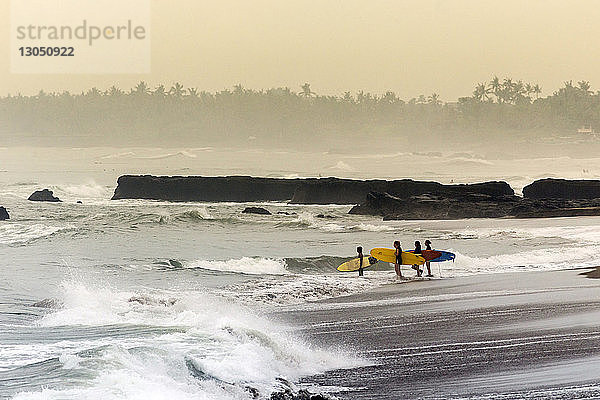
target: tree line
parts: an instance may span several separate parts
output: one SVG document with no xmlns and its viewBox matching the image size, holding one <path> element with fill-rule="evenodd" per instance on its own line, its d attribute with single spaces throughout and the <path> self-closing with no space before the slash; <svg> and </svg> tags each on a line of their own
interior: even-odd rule
<svg viewBox="0 0 600 400">
<path fill-rule="evenodd" d="M 436 93 L 403 100 L 393 91 L 377 94 L 361 91 L 356 93 L 346 92 L 337 96 L 316 94 L 307 82 L 296 90 L 288 87 L 256 90 L 237 85 L 232 88 L 216 92 L 203 91 L 176 83 L 169 87 L 161 85 L 151 88 L 143 81 L 127 91 L 113 86 L 105 90 L 93 88 L 78 94 L 41 91 L 34 96 L 10 95 L 0 98 L 0 133 L 83 137 L 96 142 L 126 143 L 177 142 L 185 143 L 303 141 L 308 138 L 329 135 L 348 137 L 363 135 L 380 135 L 396 137 L 434 131 L 452 135 L 469 133 L 482 135 L 493 131 L 526 131 L 571 132 L 584 125 L 600 128 L 600 92 L 593 92 L 588 81 L 568 82 L 550 95 L 541 98 L 542 89 L 539 85 L 509 78 L 493 77 L 490 81 L 476 84 L 471 96 L 462 97 L 456 102 L 442 102 Z"/>
</svg>

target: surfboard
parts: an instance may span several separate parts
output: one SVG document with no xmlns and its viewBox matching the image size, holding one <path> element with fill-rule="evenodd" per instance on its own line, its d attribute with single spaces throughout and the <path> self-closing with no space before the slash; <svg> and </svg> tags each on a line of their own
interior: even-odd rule
<svg viewBox="0 0 600 400">
<path fill-rule="evenodd" d="M 437 250 L 437 251 L 441 253 L 440 257 L 430 260 L 428 261 L 433 262 L 437 262 L 452 261 L 456 258 L 455 254 L 450 252 Z"/>
<path fill-rule="evenodd" d="M 360 267 L 360 258 L 356 258 L 349 261 L 343 263 L 336 269 L 341 272 L 349 272 L 358 271 Z M 363 269 L 371 266 L 378 262 L 377 258 L 364 256 L 363 259 Z"/>
<path fill-rule="evenodd" d="M 441 251 L 433 250 L 422 250 L 422 254 L 421 255 L 425 260 L 426 261 L 430 261 L 438 258 L 442 256 L 442 252 Z M 414 253 L 414 250 L 410 250 L 410 253 Z"/>
<path fill-rule="evenodd" d="M 395 263 L 395 249 L 387 248 L 375 248 L 371 250 L 370 255 L 381 261 L 391 263 Z M 402 252 L 402 261 L 403 265 L 415 265 L 413 264 L 421 265 L 425 263 L 425 259 L 422 257 L 409 252 Z"/>
</svg>

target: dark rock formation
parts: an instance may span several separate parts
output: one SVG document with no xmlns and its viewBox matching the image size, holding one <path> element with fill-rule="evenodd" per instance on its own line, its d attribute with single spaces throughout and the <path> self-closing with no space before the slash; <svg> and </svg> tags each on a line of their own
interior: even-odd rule
<svg viewBox="0 0 600 400">
<path fill-rule="evenodd" d="M 506 182 L 492 182 L 464 185 L 444 185 L 439 183 L 408 180 L 387 181 L 383 180 L 370 180 L 366 181 L 334 178 L 285 179 L 259 178 L 244 176 L 214 177 L 170 177 L 138 176 L 125 175 L 119 178 L 113 199 L 147 199 L 177 201 L 234 201 L 239 202 L 262 201 L 290 201 L 297 204 L 357 204 L 363 201 L 368 193 L 372 191 L 386 192 L 400 198 L 407 198 L 411 196 L 427 193 L 439 195 L 474 193 L 496 196 L 501 195 L 513 195 L 514 192 Z"/>
<path fill-rule="evenodd" d="M 297 213 L 293 212 L 278 211 L 277 214 L 280 215 L 286 215 L 288 216 L 297 215 Z"/>
<path fill-rule="evenodd" d="M 600 198 L 600 180 L 576 180 L 554 179 L 543 179 L 538 180 L 523 188 L 523 194 L 525 198 L 538 199 L 569 199 L 571 200 Z"/>
<path fill-rule="evenodd" d="M 519 218 L 539 218 L 562 217 L 585 216 L 596 216 L 600 215 L 600 199 L 584 199 L 576 200 L 554 199 L 529 199 L 525 198 L 516 206 L 511 210 L 510 215 Z"/>
<path fill-rule="evenodd" d="M 325 219 L 331 219 L 335 218 L 334 216 L 322 214 L 318 214 L 317 216 L 316 214 L 316 218 Z"/>
<path fill-rule="evenodd" d="M 270 215 L 271 215 L 271 212 L 261 207 L 246 207 L 242 212 L 242 213 L 251 214 Z"/>
<path fill-rule="evenodd" d="M 330 400 L 331 398 L 325 395 L 319 394 L 314 394 L 304 389 L 302 389 L 295 393 L 290 389 L 286 389 L 284 390 L 271 393 L 270 400 Z"/>
<path fill-rule="evenodd" d="M 351 209 L 350 214 L 380 215 L 384 220 L 445 219 L 482 218 L 498 218 L 505 217 L 528 218 L 568 217 L 575 216 L 600 216 L 600 199 L 592 200 L 574 200 L 552 199 L 538 200 L 524 199 L 513 195 L 495 196 L 469 193 L 452 197 L 429 195 L 421 195 L 408 198 L 399 198 L 386 193 L 370 192 L 364 203 Z"/>
<path fill-rule="evenodd" d="M 581 275 L 588 277 L 586 278 L 596 279 L 600 279 L 600 266 L 598 266 L 593 269 L 589 271 L 578 274 Z"/>
<path fill-rule="evenodd" d="M 5 207 L 0 207 L 0 220 L 6 220 L 10 218 L 10 217 Z"/>
<path fill-rule="evenodd" d="M 357 204 L 363 202 L 369 192 L 377 192 L 388 193 L 399 198 L 408 198 L 412 196 L 428 193 L 443 196 L 453 196 L 468 193 L 484 194 L 494 196 L 513 195 L 515 191 L 505 182 L 489 182 L 473 184 L 451 185 L 445 185 L 436 182 L 414 181 L 409 179 L 389 181 L 381 180 L 369 180 L 365 181 L 331 178 L 322 179 L 307 179 L 301 182 L 295 192 L 291 202 L 299 204 Z"/>
<path fill-rule="evenodd" d="M 387 219 L 404 219 L 408 220 L 421 219 L 451 219 L 474 218 L 495 218 L 507 216 L 515 205 L 520 201 L 519 197 L 512 195 L 493 196 L 486 194 L 469 193 L 447 197 L 427 194 L 403 198 L 398 197 L 385 193 L 372 192 L 367 195 L 366 201 L 362 204 L 351 209 L 350 214 L 380 215 Z"/>
<path fill-rule="evenodd" d="M 112 199 L 146 199 L 176 201 L 209 201 L 213 202 L 228 201 L 240 202 L 263 201 L 286 201 L 292 198 L 295 189 L 298 184 L 296 180 L 264 178 L 257 178 L 246 176 L 212 177 L 170 177 L 138 176 L 125 175 L 118 178 L 118 185 Z"/>
<path fill-rule="evenodd" d="M 60 202 L 62 201 L 58 198 L 53 196 L 53 192 L 47 189 L 42 189 L 44 190 L 34 192 L 28 199 L 30 201 L 51 202 Z"/>
<path fill-rule="evenodd" d="M 64 305 L 63 304 L 60 300 L 51 298 L 48 298 L 41 300 L 32 304 L 31 306 L 34 307 L 43 308 L 56 309 L 60 308 Z"/>
<path fill-rule="evenodd" d="M 133 303 L 138 303 L 144 305 L 152 305 L 173 306 L 178 300 L 174 298 L 162 299 L 163 298 L 156 299 L 146 295 L 135 295 L 128 299 L 128 302 Z"/>
</svg>

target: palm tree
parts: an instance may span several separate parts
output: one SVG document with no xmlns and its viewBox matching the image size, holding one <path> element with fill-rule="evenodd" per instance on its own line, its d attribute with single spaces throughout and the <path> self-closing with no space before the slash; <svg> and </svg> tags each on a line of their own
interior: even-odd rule
<svg viewBox="0 0 600 400">
<path fill-rule="evenodd" d="M 165 86 L 163 84 L 159 84 L 161 85 L 157 86 L 153 93 L 153 95 L 161 98 L 164 98 L 167 94 Z"/>
<path fill-rule="evenodd" d="M 416 101 L 418 105 L 419 104 L 426 104 L 427 102 L 427 98 L 423 95 L 419 95 L 419 96 Z"/>
<path fill-rule="evenodd" d="M 105 94 L 110 96 L 113 97 L 121 96 L 123 93 L 123 91 L 115 86 L 113 85 L 107 90 Z"/>
<path fill-rule="evenodd" d="M 580 81 L 579 80 L 578 85 L 579 89 L 587 95 L 587 94 L 591 94 L 592 92 L 590 89 L 591 85 L 590 85 L 589 81 L 582 81 L 584 80 Z"/>
<path fill-rule="evenodd" d="M 395 93 L 392 91 L 388 91 L 381 97 L 382 102 L 390 104 L 396 103 L 399 100 Z"/>
<path fill-rule="evenodd" d="M 350 91 L 345 91 L 347 92 L 344 92 L 343 100 L 344 102 L 353 103 L 355 102 L 354 98 L 351 93 Z"/>
<path fill-rule="evenodd" d="M 147 95 L 150 91 L 150 90 L 148 86 L 144 81 L 140 81 L 131 91 L 130 93 L 137 96 Z"/>
<path fill-rule="evenodd" d="M 316 95 L 315 93 L 311 91 L 309 83 L 305 83 L 305 84 L 301 86 L 302 90 L 302 91 L 298 93 L 301 96 L 307 98 L 312 97 Z"/>
<path fill-rule="evenodd" d="M 476 86 L 474 91 L 473 92 L 473 97 L 476 99 L 481 102 L 487 101 L 491 98 L 489 98 L 489 93 L 491 92 L 491 88 L 486 87 L 486 83 L 481 83 Z"/>
<path fill-rule="evenodd" d="M 101 92 L 95 87 L 93 87 L 85 93 L 85 96 L 92 97 L 99 97 L 101 96 Z M 42 90 L 41 92 L 43 92 Z"/>
<path fill-rule="evenodd" d="M 490 82 L 489 87 L 491 91 L 496 97 L 498 102 L 501 102 L 500 94 L 502 87 L 502 86 L 498 77 L 494 76 Z"/>
<path fill-rule="evenodd" d="M 180 98 L 184 96 L 185 95 L 185 91 L 183 85 L 178 82 L 174 84 L 169 91 L 169 94 L 175 98 Z"/>
<path fill-rule="evenodd" d="M 235 86 L 234 84 L 234 89 L 233 93 L 237 95 L 240 95 L 244 93 L 245 91 L 242 85 L 240 84 L 236 84 Z"/>
<path fill-rule="evenodd" d="M 428 98 L 428 103 L 435 106 L 442 104 L 439 98 L 439 95 L 435 93 L 432 93 Z"/>
<path fill-rule="evenodd" d="M 533 92 L 536 97 L 536 99 L 538 98 L 542 91 L 541 87 L 537 84 L 535 84 L 532 89 L 533 89 Z"/>
</svg>

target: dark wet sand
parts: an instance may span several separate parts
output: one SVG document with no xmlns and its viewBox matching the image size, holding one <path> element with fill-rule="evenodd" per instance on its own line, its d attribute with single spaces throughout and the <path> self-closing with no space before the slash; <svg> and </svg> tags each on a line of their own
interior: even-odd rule
<svg viewBox="0 0 600 400">
<path fill-rule="evenodd" d="M 581 276 L 590 269 L 547 272 L 530 272 L 487 275 L 389 285 L 368 293 L 311 304 L 305 309 L 282 313 L 280 317 L 292 322 L 310 339 L 327 346 L 342 346 L 371 361 L 371 365 L 348 370 L 339 370 L 306 379 L 307 383 L 344 387 L 352 390 L 333 393 L 341 399 L 468 398 L 553 398 L 557 399 L 600 398 L 600 281 Z"/>
</svg>

